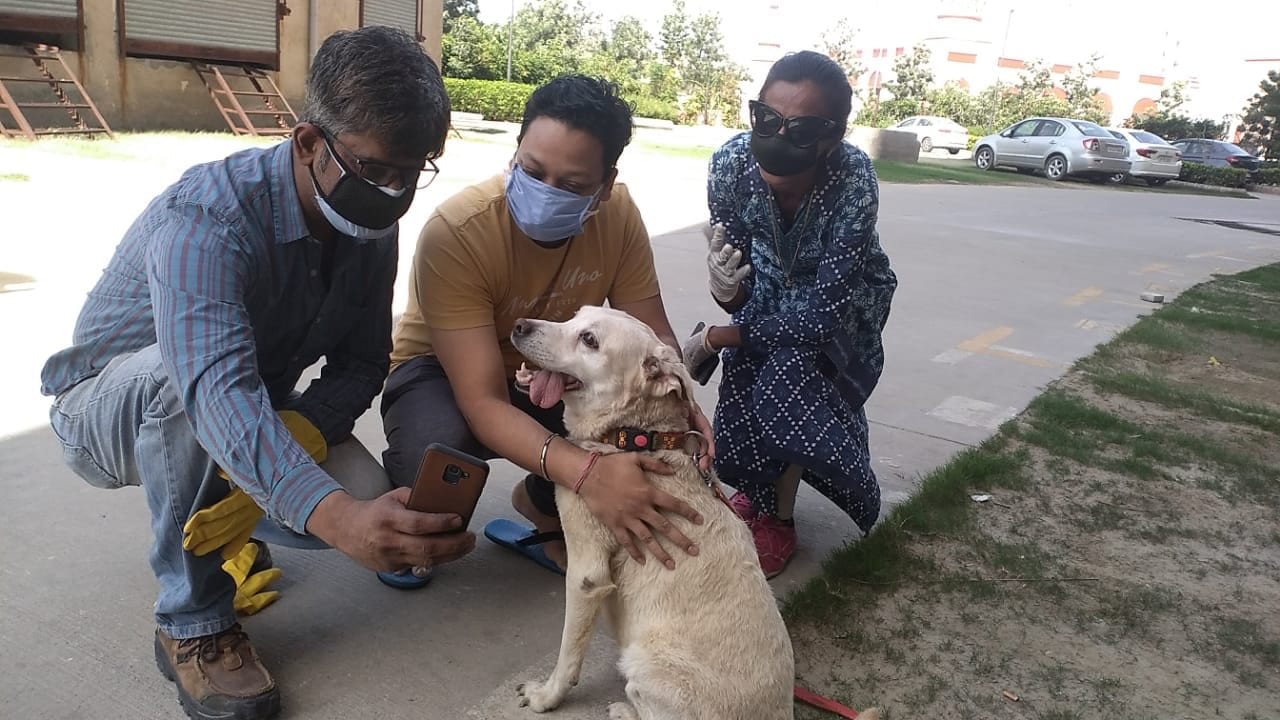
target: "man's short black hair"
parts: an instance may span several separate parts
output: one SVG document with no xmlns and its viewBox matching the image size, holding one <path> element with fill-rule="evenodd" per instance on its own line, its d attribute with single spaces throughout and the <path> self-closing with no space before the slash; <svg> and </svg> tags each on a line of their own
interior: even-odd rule
<svg viewBox="0 0 1280 720">
<path fill-rule="evenodd" d="M 631 140 L 633 129 L 632 107 L 620 96 L 617 85 L 607 80 L 578 74 L 571 74 L 558 77 L 534 90 L 526 102 L 518 141 L 522 140 L 531 123 L 541 117 L 552 118 L 593 136 L 601 143 L 604 153 L 604 169 L 606 173 L 615 167 L 624 148 Z"/>
<path fill-rule="evenodd" d="M 830 119 L 846 127 L 851 112 L 852 90 L 847 74 L 836 62 L 826 55 L 811 50 L 786 54 L 771 67 L 760 92 L 760 100 L 774 82 L 800 83 L 807 81 L 814 83 L 820 90 L 826 102 Z"/>
<path fill-rule="evenodd" d="M 354 133 L 371 135 L 386 145 L 389 151 L 415 158 L 424 157 L 434 159 L 442 155 L 450 123 L 451 106 L 438 68 L 419 43 L 401 29 L 384 26 L 369 26 L 353 31 L 338 31 L 326 38 L 313 59 L 307 82 L 305 101 L 300 120 L 316 125 L 332 134 Z"/>
</svg>

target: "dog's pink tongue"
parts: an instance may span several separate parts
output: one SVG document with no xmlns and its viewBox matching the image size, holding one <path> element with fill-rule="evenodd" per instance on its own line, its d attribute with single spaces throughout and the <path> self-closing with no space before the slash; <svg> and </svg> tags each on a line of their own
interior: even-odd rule
<svg viewBox="0 0 1280 720">
<path fill-rule="evenodd" d="M 562 398 L 565 386 L 565 379 L 562 373 L 539 370 L 534 377 L 530 385 L 530 398 L 539 408 L 548 409 L 554 407 Z"/>
</svg>

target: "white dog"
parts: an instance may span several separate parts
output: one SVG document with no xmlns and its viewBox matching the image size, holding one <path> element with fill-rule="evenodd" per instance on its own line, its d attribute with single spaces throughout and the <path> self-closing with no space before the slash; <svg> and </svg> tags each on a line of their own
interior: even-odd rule
<svg viewBox="0 0 1280 720">
<path fill-rule="evenodd" d="M 687 409 L 694 385 L 676 350 L 662 343 L 649 327 L 624 312 L 589 306 L 565 323 L 520 320 L 511 338 L 517 350 L 541 369 L 536 373 L 521 369 L 517 381 L 528 386 L 535 402 L 548 407 L 563 397 L 569 439 L 583 448 L 604 453 L 619 452 L 618 433 L 647 432 L 638 443 L 674 469 L 675 475 L 649 475 L 655 486 L 688 503 L 705 518 L 701 526 L 673 517 L 672 521 L 700 547 L 697 557 L 671 552 L 677 563 L 673 571 L 656 562 L 636 563 L 572 490 L 557 485 L 557 502 L 568 551 L 565 623 L 557 665 L 548 680 L 520 686 L 521 703 L 540 713 L 557 707 L 577 680 L 597 612 L 605 607 L 621 651 L 619 667 L 626 680 L 627 702 L 614 703 L 607 709 L 612 720 L 780 720 L 793 718 L 794 663 L 791 642 L 774 597 L 761 570 L 748 528 L 721 499 L 715 478 L 704 479 L 682 440 L 690 428 Z"/>
</svg>

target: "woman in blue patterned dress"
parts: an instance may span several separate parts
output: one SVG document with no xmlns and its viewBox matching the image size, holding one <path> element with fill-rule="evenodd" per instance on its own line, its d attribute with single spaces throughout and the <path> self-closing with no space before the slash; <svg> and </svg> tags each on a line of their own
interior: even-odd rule
<svg viewBox="0 0 1280 720">
<path fill-rule="evenodd" d="M 704 383 L 720 353 L 725 363 L 715 419 L 716 469 L 722 479 L 740 490 L 731 499 L 735 509 L 751 526 L 763 570 L 770 578 L 781 572 L 796 550 L 797 538 L 792 512 L 799 481 L 803 479 L 844 510 L 865 535 L 880 515 L 880 491 L 871 465 L 864 405 L 880 378 L 884 357 L 881 337 L 898 282 L 877 236 L 878 185 L 867 154 L 843 140 L 851 107 L 851 89 L 845 73 L 827 56 L 803 51 L 780 59 L 770 70 L 759 99 L 750 103 L 752 131 L 735 137 L 714 153 L 710 165 L 708 191 L 711 222 L 708 262 L 712 295 L 732 317 L 732 324 L 698 328 L 685 346 L 685 360 Z"/>
</svg>

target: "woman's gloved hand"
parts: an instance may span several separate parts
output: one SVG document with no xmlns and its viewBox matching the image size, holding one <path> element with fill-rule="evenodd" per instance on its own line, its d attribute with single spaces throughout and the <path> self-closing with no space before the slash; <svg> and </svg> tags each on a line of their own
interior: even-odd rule
<svg viewBox="0 0 1280 720">
<path fill-rule="evenodd" d="M 693 333 L 683 346 L 682 353 L 686 367 L 693 379 L 702 385 L 706 385 L 719 363 L 719 355 L 710 345 L 707 337 L 709 329 L 700 321 L 695 328 Z"/>
<path fill-rule="evenodd" d="M 741 251 L 725 241 L 726 227 L 717 223 L 706 231 L 709 250 L 707 258 L 709 273 L 709 286 L 712 296 L 721 303 L 730 303 L 737 296 L 741 282 L 753 271 L 750 264 L 742 264 L 743 255 Z"/>
</svg>

